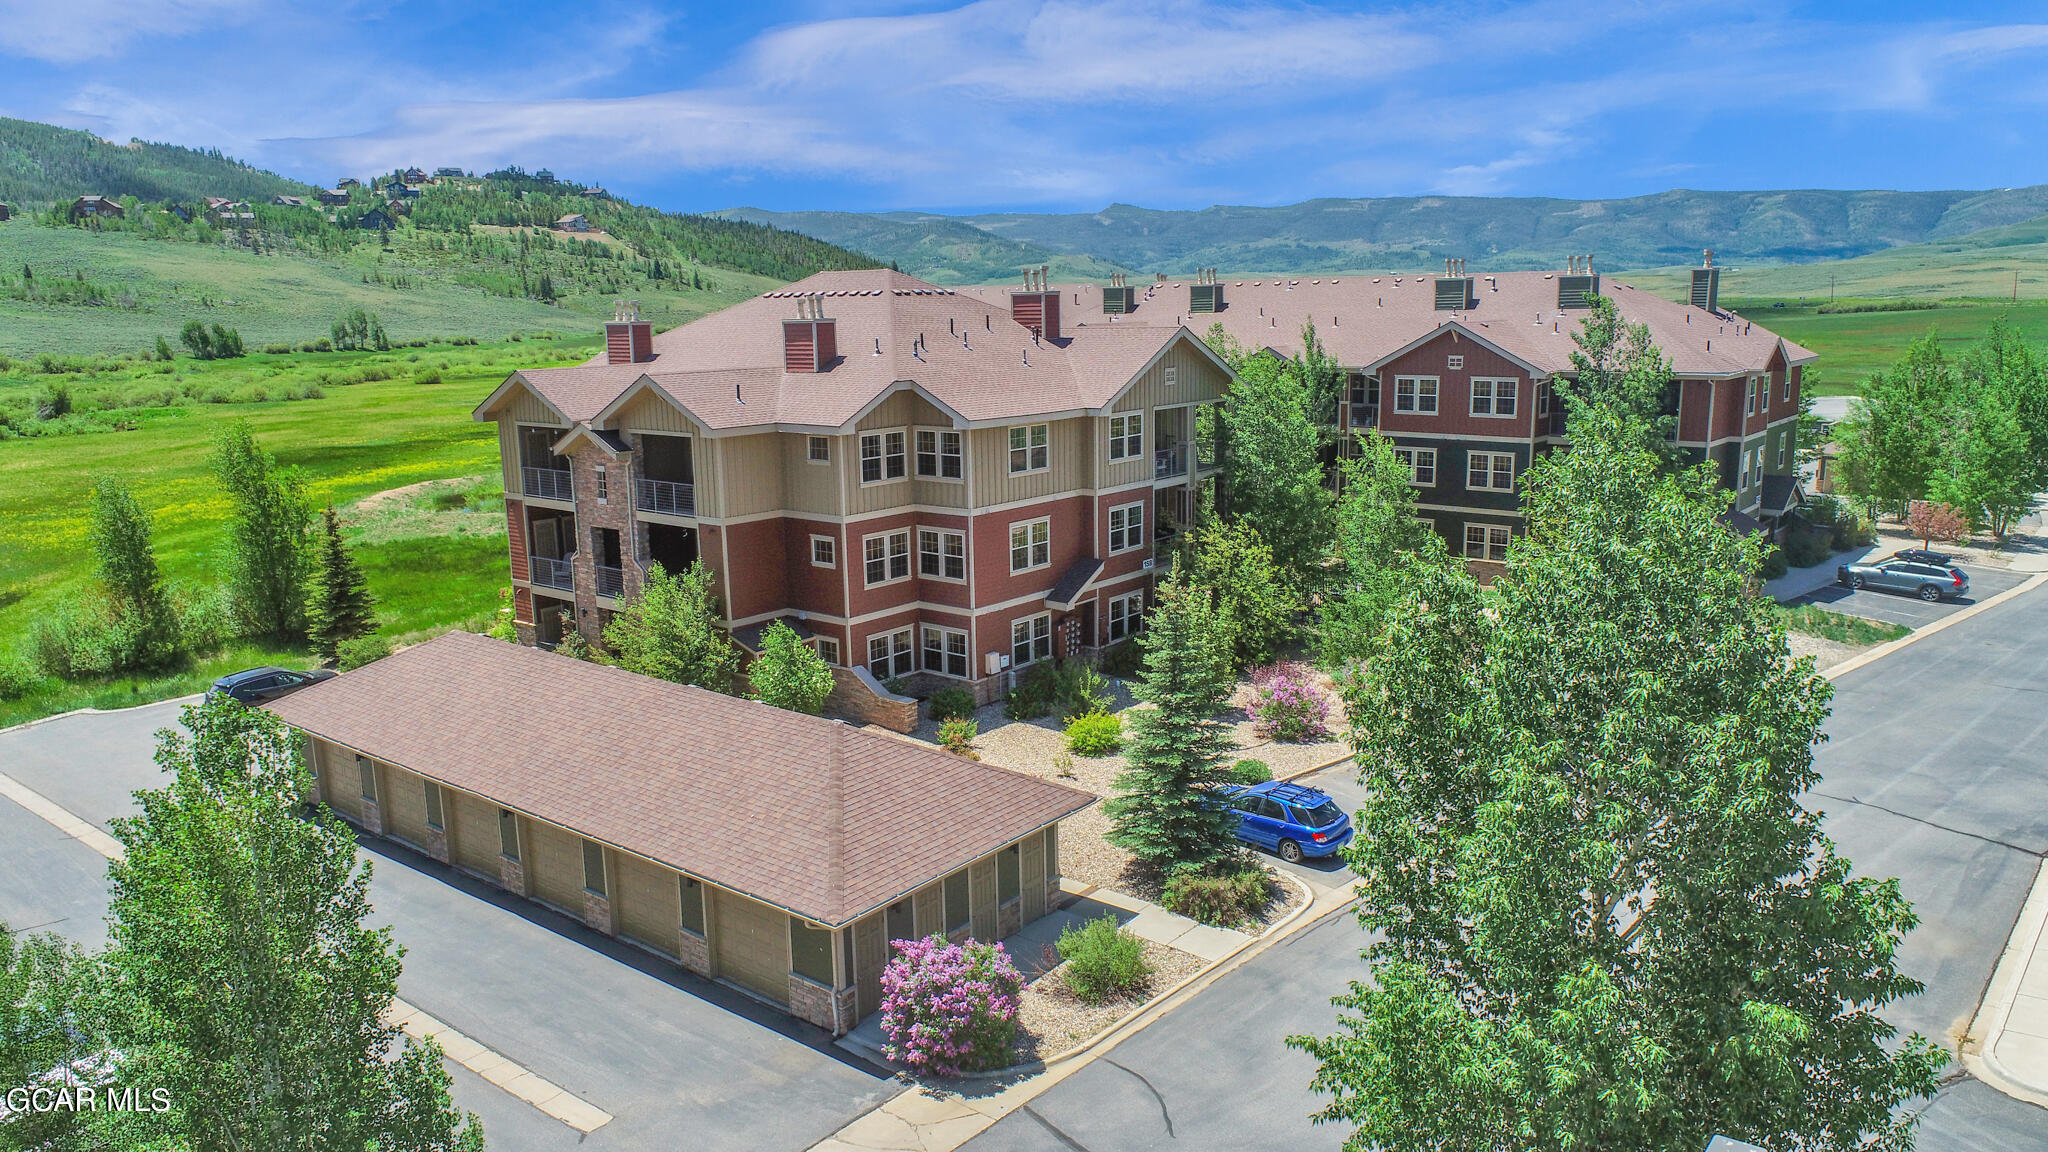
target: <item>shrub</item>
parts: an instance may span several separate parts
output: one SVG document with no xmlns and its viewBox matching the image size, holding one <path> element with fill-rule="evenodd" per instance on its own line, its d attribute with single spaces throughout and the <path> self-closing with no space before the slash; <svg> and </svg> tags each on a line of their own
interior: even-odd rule
<svg viewBox="0 0 2048 1152">
<path fill-rule="evenodd" d="M 1305 742 L 1325 739 L 1329 734 L 1328 723 L 1329 699 L 1313 682 L 1312 670 L 1306 665 L 1296 662 L 1283 662 L 1253 670 L 1254 700 L 1252 711 L 1258 731 L 1280 742 Z"/>
<path fill-rule="evenodd" d="M 262 350 L 266 355 L 288 355 L 294 351 L 293 346 L 288 343 L 275 343 L 265 345 Z"/>
<path fill-rule="evenodd" d="M 103 599 L 96 597 L 79 597 L 49 608 L 31 627 L 28 636 L 28 656 L 44 674 L 69 679 L 106 675 L 121 669 L 130 643 Z"/>
<path fill-rule="evenodd" d="M 1758 576 L 1765 581 L 1773 580 L 1786 575 L 1789 570 L 1789 564 L 1782 548 L 1768 547 L 1759 565 Z"/>
<path fill-rule="evenodd" d="M 1784 546 L 1785 557 L 1790 567 L 1811 568 L 1827 560 L 1832 552 L 1830 548 L 1831 532 L 1809 530 L 1795 527 L 1788 533 Z"/>
<path fill-rule="evenodd" d="M 341 670 L 346 671 L 361 667 L 392 654 L 389 641 L 374 634 L 353 638 L 340 644 L 338 648 L 338 663 Z"/>
<path fill-rule="evenodd" d="M 437 385 L 443 382 L 440 371 L 436 369 L 426 369 L 413 373 L 412 384 L 421 386 L 430 385 Z"/>
<path fill-rule="evenodd" d="M 1011 1058 L 1023 979 L 1001 946 L 969 940 L 955 946 L 936 935 L 922 940 L 901 942 L 881 975 L 883 1031 L 888 1040 L 884 1054 L 922 1073 L 953 1076 L 1005 1066 Z"/>
<path fill-rule="evenodd" d="M 1209 925 L 1234 928 L 1257 919 L 1269 902 L 1271 881 L 1262 868 L 1247 858 L 1239 858 L 1223 870 L 1208 872 L 1191 870 L 1177 873 L 1168 880 L 1161 901 L 1169 910 Z"/>
<path fill-rule="evenodd" d="M 501 587 L 499 595 L 500 605 L 486 634 L 492 638 L 509 643 L 519 643 L 514 618 L 513 588 L 509 587 Z"/>
<path fill-rule="evenodd" d="M 1008 719 L 1019 721 L 1035 720 L 1052 712 L 1052 703 L 1047 685 L 1042 680 L 1034 679 L 1027 670 L 1026 676 L 1020 679 L 1005 700 L 1004 713 Z"/>
<path fill-rule="evenodd" d="M 40 685 L 45 679 L 30 660 L 18 653 L 0 653 L 0 700 L 12 700 L 26 695 Z"/>
<path fill-rule="evenodd" d="M 1126 639 L 1104 650 L 1099 660 L 1098 669 L 1105 675 L 1125 679 L 1133 677 L 1141 671 L 1143 664 L 1143 651 L 1134 639 Z"/>
<path fill-rule="evenodd" d="M 1120 748 L 1122 739 L 1122 723 L 1120 717 L 1112 713 L 1092 712 L 1074 717 L 1068 721 L 1065 731 L 1067 750 L 1080 755 L 1096 757 L 1113 754 Z"/>
<path fill-rule="evenodd" d="M 971 717 L 975 710 L 974 697 L 968 689 L 955 687 L 937 689 L 929 699 L 929 715 L 934 722 Z"/>
<path fill-rule="evenodd" d="M 1138 936 L 1121 926 L 1113 914 L 1106 913 L 1100 918 L 1062 932 L 1057 943 L 1058 954 L 1064 962 L 1062 977 L 1067 987 L 1083 1001 L 1092 1004 L 1137 993 L 1144 988 L 1153 970 L 1145 959 L 1143 942 Z"/>
<path fill-rule="evenodd" d="M 960 756 L 974 757 L 973 744 L 979 734 L 977 721 L 966 717 L 953 717 L 942 722 L 938 730 L 939 743 L 947 751 Z"/>
<path fill-rule="evenodd" d="M 1248 785 L 1266 782 L 1273 779 L 1271 768 L 1265 761 L 1254 758 L 1241 758 L 1232 764 L 1227 773 L 1230 779 L 1237 783 Z"/>
<path fill-rule="evenodd" d="M 1079 661 L 1067 661 L 1054 666 L 1051 676 L 1052 699 L 1063 722 L 1069 722 L 1077 717 L 1106 712 L 1114 702 L 1105 680 L 1093 666 Z"/>
<path fill-rule="evenodd" d="M 237 634 L 239 617 L 226 587 L 216 584 L 190 588 L 174 589 L 172 597 L 182 639 L 187 651 L 196 654 L 212 652 L 222 647 Z"/>
<path fill-rule="evenodd" d="M 748 670 L 749 678 L 760 699 L 772 706 L 813 715 L 820 715 L 836 683 L 830 668 L 813 648 L 804 644 L 792 629 L 776 620 L 762 633 L 760 654 Z"/>
</svg>

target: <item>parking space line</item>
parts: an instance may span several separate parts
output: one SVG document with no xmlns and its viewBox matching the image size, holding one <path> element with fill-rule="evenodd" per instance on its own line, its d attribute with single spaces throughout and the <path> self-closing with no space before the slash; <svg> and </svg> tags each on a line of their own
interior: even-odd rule
<svg viewBox="0 0 2048 1152">
<path fill-rule="evenodd" d="M 530 1104 L 547 1115 L 587 1135 L 613 1120 L 611 1115 L 446 1024 L 404 1000 L 393 997 L 385 1019 L 415 1039 L 434 1039 L 443 1048 L 443 1055 Z M 111 860 L 125 858 L 123 846 L 107 833 L 6 774 L 0 772 L 0 795 Z"/>
</svg>

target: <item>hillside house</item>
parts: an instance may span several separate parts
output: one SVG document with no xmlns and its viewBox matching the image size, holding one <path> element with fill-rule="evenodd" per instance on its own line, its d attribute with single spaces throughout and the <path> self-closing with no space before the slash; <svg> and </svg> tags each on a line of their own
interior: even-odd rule
<svg viewBox="0 0 2048 1152">
<path fill-rule="evenodd" d="M 343 206 L 349 203 L 350 197 L 349 190 L 338 187 L 330 190 L 321 190 L 318 194 L 319 203 L 324 206 Z"/>
<path fill-rule="evenodd" d="M 610 194 L 604 189 L 600 187 L 583 189 L 579 194 L 580 197 L 588 199 L 611 199 Z"/>
<path fill-rule="evenodd" d="M 409 185 L 416 185 L 425 183 L 428 179 L 428 175 L 422 170 L 415 167 L 407 169 L 401 176 L 402 182 Z"/>
<path fill-rule="evenodd" d="M 277 195 L 272 198 L 270 202 L 274 206 L 281 206 L 297 208 L 302 208 L 306 206 L 304 198 L 295 196 Z"/>
<path fill-rule="evenodd" d="M 555 230 L 575 232 L 590 232 L 591 226 L 583 214 L 565 214 L 558 219 L 553 226 Z"/>
<path fill-rule="evenodd" d="M 384 209 L 373 208 L 355 219 L 355 227 L 362 229 L 375 229 L 384 230 L 392 228 L 395 223 L 393 216 Z"/>
<path fill-rule="evenodd" d="M 434 175 L 435 179 L 461 178 L 465 174 L 463 169 L 459 167 L 444 167 L 436 168 Z"/>
<path fill-rule="evenodd" d="M 786 620 L 836 671 L 835 710 L 906 730 L 915 723 L 915 703 L 881 689 L 891 678 L 965 687 L 987 702 L 1025 665 L 1122 643 L 1138 628 L 1153 587 L 1156 546 L 1170 547 L 1219 469 L 1214 444 L 1200 437 L 1229 387 L 1229 369 L 1186 328 L 1062 324 L 1059 295 L 1036 280 L 997 305 L 890 270 L 825 272 L 660 334 L 627 311 L 608 326 L 605 353 L 578 367 L 514 371 L 473 414 L 499 425 L 518 631 L 525 643 L 553 644 L 567 624 L 595 636 L 656 563 L 676 572 L 701 559 L 716 579 L 728 628 L 749 649 L 769 621 Z"/>
<path fill-rule="evenodd" d="M 208 197 L 205 202 L 205 215 L 211 220 L 217 223 L 235 224 L 253 221 L 255 216 L 248 203 L 221 197 Z"/>
<path fill-rule="evenodd" d="M 84 218 L 125 218 L 125 208 L 117 201 L 101 195 L 81 195 L 73 201 L 69 208 L 69 218 L 74 221 Z"/>
<path fill-rule="evenodd" d="M 459 632 L 449 633 L 266 706 L 304 734 L 319 799 L 346 820 L 709 978 L 724 981 L 840 1035 L 878 1008 L 888 941 L 932 935 L 998 940 L 1049 911 L 1060 898 L 1058 822 L 1095 802 L 1091 794 L 828 720 Z M 606 750 L 603 771 L 569 772 L 535 749 L 536 732 L 558 747 Z"/>
</svg>

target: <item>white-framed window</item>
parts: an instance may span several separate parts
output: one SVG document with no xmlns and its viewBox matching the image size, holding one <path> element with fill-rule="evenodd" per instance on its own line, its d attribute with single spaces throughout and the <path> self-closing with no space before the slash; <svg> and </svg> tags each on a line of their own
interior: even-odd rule
<svg viewBox="0 0 2048 1152">
<path fill-rule="evenodd" d="M 933 625 L 923 625 L 922 632 L 923 664 L 926 671 L 957 678 L 969 678 L 970 666 L 967 632 Z"/>
<path fill-rule="evenodd" d="M 810 535 L 811 563 L 815 566 L 825 568 L 836 568 L 836 539 L 830 536 Z"/>
<path fill-rule="evenodd" d="M 868 637 L 868 669 L 879 681 L 915 672 L 915 658 L 912 629 L 905 627 L 894 631 L 873 634 Z"/>
<path fill-rule="evenodd" d="M 1747 414 L 1754 415 L 1758 411 L 1759 405 L 1760 382 L 1758 377 L 1752 376 L 1748 378 L 1747 405 Z"/>
<path fill-rule="evenodd" d="M 907 473 L 906 434 L 903 430 L 864 433 L 860 438 L 861 481 L 863 485 L 889 482 L 905 478 Z"/>
<path fill-rule="evenodd" d="M 1050 526 L 1049 517 L 1035 520 L 1015 523 L 1010 527 L 1011 572 L 1016 573 L 1047 566 L 1050 562 Z"/>
<path fill-rule="evenodd" d="M 961 479 L 963 475 L 963 433 L 951 430 L 921 428 L 916 430 L 916 470 L 919 477 L 953 480 Z"/>
<path fill-rule="evenodd" d="M 1009 472 L 1013 474 L 1043 470 L 1049 467 L 1049 424 L 1034 424 L 1008 427 Z"/>
<path fill-rule="evenodd" d="M 1787 460 L 1789 437 L 1780 437 L 1776 452 L 1776 466 L 1781 470 L 1785 468 Z"/>
<path fill-rule="evenodd" d="M 1781 385 L 1781 402 L 1789 403 L 1792 383 L 1790 369 L 1785 372 Z"/>
<path fill-rule="evenodd" d="M 1143 452 L 1144 417 L 1142 413 L 1111 416 L 1109 424 L 1109 459 L 1114 460 L 1140 457 Z"/>
<path fill-rule="evenodd" d="M 1515 456 L 1511 453 L 1469 452 L 1467 489 L 1512 491 L 1513 487 Z"/>
<path fill-rule="evenodd" d="M 1177 381 L 1177 367 L 1173 365 L 1167 365 L 1162 367 L 1162 384 L 1166 387 L 1173 387 Z"/>
<path fill-rule="evenodd" d="M 1146 541 L 1144 532 L 1145 505 L 1141 502 L 1110 508 L 1108 515 L 1109 551 L 1113 554 L 1141 547 Z"/>
<path fill-rule="evenodd" d="M 815 650 L 820 658 L 827 664 L 837 666 L 840 661 L 839 641 L 834 638 L 818 637 L 815 641 Z"/>
<path fill-rule="evenodd" d="M 831 458 L 830 445 L 830 438 L 825 436 L 813 435 L 807 437 L 807 462 L 823 464 L 829 463 Z"/>
<path fill-rule="evenodd" d="M 1741 453 L 1740 472 L 1737 487 L 1738 491 L 1745 490 L 1749 487 L 1750 481 L 1751 457 L 1747 451 Z"/>
<path fill-rule="evenodd" d="M 1016 620 L 1012 623 L 1012 667 L 1020 667 L 1052 656 L 1051 619 L 1049 612 Z"/>
<path fill-rule="evenodd" d="M 906 529 L 863 537 L 864 582 L 868 588 L 909 578 L 910 573 L 910 532 Z"/>
<path fill-rule="evenodd" d="M 1464 366 L 1464 358 L 1462 354 L 1454 354 L 1447 357 L 1447 368 L 1451 370 L 1461 370 Z"/>
<path fill-rule="evenodd" d="M 597 501 L 601 503 L 607 503 L 609 494 L 607 465 L 594 465 L 593 474 Z"/>
<path fill-rule="evenodd" d="M 1759 482 L 1762 477 L 1764 469 L 1765 449 L 1760 444 L 1754 451 L 1754 475 Z"/>
<path fill-rule="evenodd" d="M 1465 528 L 1465 549 L 1464 554 L 1466 558 L 1498 562 L 1506 560 L 1512 530 L 1506 526 L 1474 523 L 1466 523 Z"/>
<path fill-rule="evenodd" d="M 1427 487 L 1436 485 L 1437 450 L 1432 448 L 1394 447 L 1393 452 L 1396 459 L 1408 465 L 1411 472 L 1411 483 L 1417 486 Z"/>
<path fill-rule="evenodd" d="M 1550 415 L 1551 399 L 1551 388 L 1540 384 L 1535 386 L 1535 390 L 1538 406 L 1537 413 L 1540 417 Z"/>
<path fill-rule="evenodd" d="M 1518 383 L 1517 379 L 1474 378 L 1471 383 L 1470 413 L 1475 416 L 1500 417 L 1512 417 L 1517 414 Z"/>
<path fill-rule="evenodd" d="M 1106 606 L 1107 637 L 1112 643 L 1136 634 L 1143 627 L 1144 607 L 1144 592 L 1140 590 L 1128 594 L 1111 598 Z"/>
<path fill-rule="evenodd" d="M 1395 412 L 1434 415 L 1438 410 L 1439 380 L 1433 377 L 1396 376 L 1395 381 Z"/>
<path fill-rule="evenodd" d="M 962 532 L 942 529 L 920 528 L 918 532 L 919 546 L 919 570 L 922 577 L 953 581 L 966 580 L 965 561 L 965 536 Z"/>
</svg>

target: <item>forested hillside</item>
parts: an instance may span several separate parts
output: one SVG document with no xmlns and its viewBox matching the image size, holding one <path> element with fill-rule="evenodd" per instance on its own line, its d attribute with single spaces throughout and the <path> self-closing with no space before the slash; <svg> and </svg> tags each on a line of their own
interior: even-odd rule
<svg viewBox="0 0 2048 1152">
<path fill-rule="evenodd" d="M 85 194 L 127 195 L 150 201 L 196 201 L 208 196 L 250 199 L 306 194 L 306 185 L 228 158 L 216 150 L 202 151 L 175 145 L 139 142 L 116 144 L 83 132 L 39 123 L 0 117 L 0 201 L 17 206 L 70 198 Z"/>
</svg>

